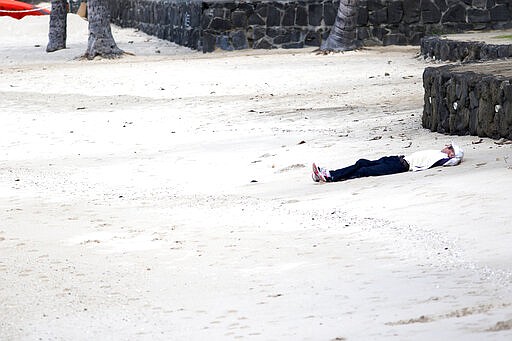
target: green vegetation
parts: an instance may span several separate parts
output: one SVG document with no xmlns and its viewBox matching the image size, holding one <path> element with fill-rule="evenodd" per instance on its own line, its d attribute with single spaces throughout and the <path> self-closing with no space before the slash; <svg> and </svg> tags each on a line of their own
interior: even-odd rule
<svg viewBox="0 0 512 341">
<path fill-rule="evenodd" d="M 450 33 L 443 28 L 444 27 L 439 26 L 435 26 L 433 27 L 427 28 L 426 33 L 432 35 L 436 36 L 440 36 Z"/>
<path fill-rule="evenodd" d="M 492 37 L 495 39 L 507 39 L 512 40 L 512 34 L 510 35 L 503 35 Z"/>
</svg>

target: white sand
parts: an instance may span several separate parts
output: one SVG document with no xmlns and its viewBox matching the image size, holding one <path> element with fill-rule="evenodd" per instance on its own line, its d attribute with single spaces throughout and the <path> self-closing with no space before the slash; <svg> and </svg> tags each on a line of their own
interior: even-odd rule
<svg viewBox="0 0 512 341">
<path fill-rule="evenodd" d="M 335 168 L 357 160 L 441 147 L 452 138 L 425 130 L 420 125 L 423 104 L 422 73 L 427 64 L 416 57 L 418 47 L 386 47 L 325 56 L 313 54 L 311 49 L 202 54 L 129 30 L 113 28 L 119 47 L 136 54 L 119 60 L 74 60 L 86 49 L 87 23 L 70 14 L 67 50 L 46 54 L 48 18 L 0 19 L 0 109 L 1 113 L 0 202 L 0 340 L 205 340 L 228 339 L 288 340 L 510 340 L 512 336 L 512 238 L 510 201 L 512 186 L 512 145 L 496 145 L 496 141 L 467 136 L 455 138 L 466 149 L 466 159 L 462 166 L 330 184 L 314 184 L 310 178 L 310 162 Z"/>
</svg>

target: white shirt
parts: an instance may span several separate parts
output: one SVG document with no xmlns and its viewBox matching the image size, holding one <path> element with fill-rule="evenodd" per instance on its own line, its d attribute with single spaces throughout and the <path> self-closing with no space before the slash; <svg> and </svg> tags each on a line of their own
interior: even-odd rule
<svg viewBox="0 0 512 341">
<path fill-rule="evenodd" d="M 438 150 L 426 150 L 422 151 L 419 151 L 412 154 L 403 158 L 408 162 L 410 166 L 409 171 L 420 171 L 425 170 L 433 166 L 437 162 L 442 159 L 448 158 L 448 155 Z M 451 163 L 447 165 L 452 165 Z"/>
</svg>

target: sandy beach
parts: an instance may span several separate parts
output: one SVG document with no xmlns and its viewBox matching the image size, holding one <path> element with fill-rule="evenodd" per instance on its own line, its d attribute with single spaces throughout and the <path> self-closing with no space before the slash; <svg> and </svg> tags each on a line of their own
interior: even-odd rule
<svg viewBox="0 0 512 341">
<path fill-rule="evenodd" d="M 68 49 L 46 54 L 49 17 L 27 17 L 20 21 L 0 16 L 0 113 L 0 340 L 510 340 L 512 336 L 512 157 L 512 143 L 471 136 L 445 136 L 421 128 L 423 104 L 422 72 L 430 64 L 418 57 L 419 47 L 373 47 L 341 54 L 319 55 L 312 49 L 201 53 L 128 29 L 112 28 L 119 47 L 132 54 L 116 60 L 80 60 L 87 44 L 87 23 L 75 15 L 68 15 Z M 453 139 L 465 149 L 465 160 L 460 166 L 326 184 L 312 182 L 310 172 L 311 162 L 335 169 L 357 160 L 441 148 Z"/>
</svg>

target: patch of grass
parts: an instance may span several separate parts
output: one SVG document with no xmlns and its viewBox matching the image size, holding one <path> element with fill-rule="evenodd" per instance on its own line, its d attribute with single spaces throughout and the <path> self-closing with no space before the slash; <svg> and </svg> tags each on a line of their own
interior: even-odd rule
<svg viewBox="0 0 512 341">
<path fill-rule="evenodd" d="M 510 35 L 503 35 L 492 37 L 495 39 L 508 39 L 512 40 L 512 34 Z"/>
</svg>

